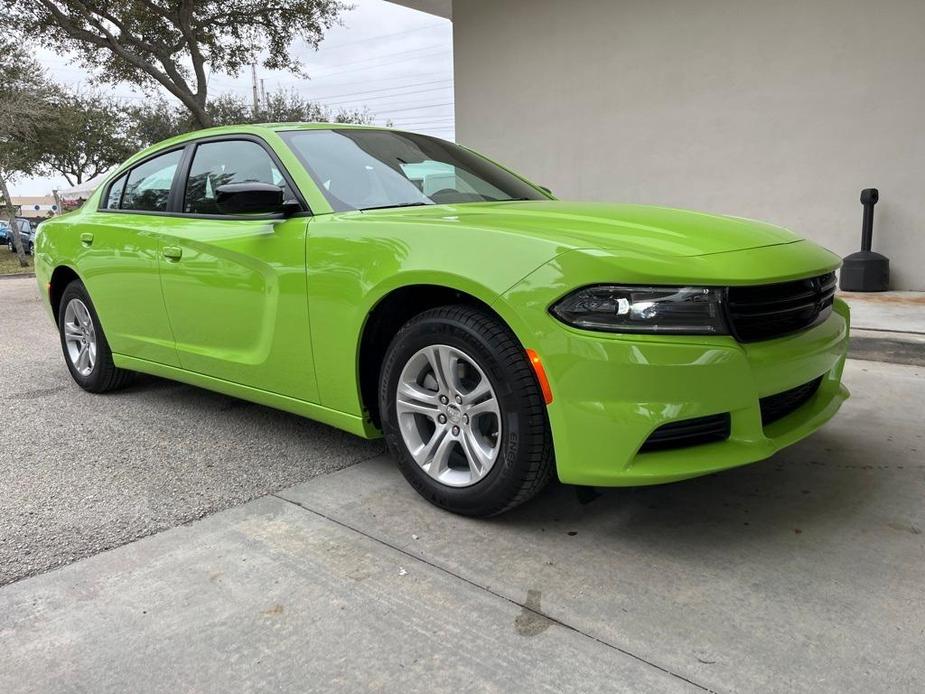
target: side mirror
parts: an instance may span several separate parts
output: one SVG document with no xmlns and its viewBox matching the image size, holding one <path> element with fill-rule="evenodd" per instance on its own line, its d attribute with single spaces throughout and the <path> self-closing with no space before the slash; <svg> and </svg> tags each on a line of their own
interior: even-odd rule
<svg viewBox="0 0 925 694">
<path fill-rule="evenodd" d="M 280 213 L 291 214 L 299 210 L 298 204 L 293 201 L 283 201 L 283 188 L 276 185 L 257 182 L 245 182 L 220 185 L 216 190 L 216 205 L 223 214 L 265 214 Z"/>
</svg>

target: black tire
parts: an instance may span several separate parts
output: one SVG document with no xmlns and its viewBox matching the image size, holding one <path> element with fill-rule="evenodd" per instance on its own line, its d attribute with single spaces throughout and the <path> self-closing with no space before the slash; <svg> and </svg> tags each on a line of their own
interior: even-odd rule
<svg viewBox="0 0 925 694">
<path fill-rule="evenodd" d="M 386 441 L 406 479 L 426 499 L 439 507 L 462 515 L 484 517 L 500 514 L 530 499 L 548 483 L 554 467 L 553 447 L 544 399 L 524 349 L 510 329 L 496 317 L 486 311 L 463 305 L 451 305 L 422 312 L 403 326 L 389 345 L 381 370 L 379 394 L 380 413 Z M 496 461 L 484 477 L 469 487 L 451 487 L 429 476 L 411 455 L 399 429 L 396 401 L 398 384 L 402 371 L 414 354 L 430 345 L 446 345 L 461 350 L 473 358 L 488 378 L 495 392 L 501 414 L 501 446 Z"/>
<path fill-rule="evenodd" d="M 59 304 L 58 317 L 59 336 L 66 365 L 76 383 L 86 391 L 94 393 L 104 393 L 124 387 L 134 377 L 134 372 L 118 368 L 114 365 L 111 351 L 100 321 L 88 292 L 81 281 L 75 279 L 65 287 Z M 73 299 L 79 299 L 88 309 L 93 325 L 97 345 L 96 360 L 89 374 L 85 375 L 79 372 L 72 361 L 65 338 L 65 320 L 66 308 Z"/>
</svg>

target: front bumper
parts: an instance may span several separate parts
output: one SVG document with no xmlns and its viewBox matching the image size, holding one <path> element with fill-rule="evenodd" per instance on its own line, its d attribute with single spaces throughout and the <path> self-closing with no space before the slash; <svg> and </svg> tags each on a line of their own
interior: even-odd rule
<svg viewBox="0 0 925 694">
<path fill-rule="evenodd" d="M 759 343 L 741 344 L 729 337 L 604 336 L 561 326 L 545 332 L 547 339 L 542 355 L 551 384 L 554 400 L 547 409 L 553 433 L 559 479 L 566 483 L 601 486 L 633 486 L 663 483 L 694 477 L 764 459 L 812 433 L 835 414 L 849 393 L 840 382 L 848 345 L 849 311 L 846 303 L 836 299 L 834 311 L 825 322 L 801 333 Z M 728 412 L 731 418 L 731 435 L 724 441 L 662 451 L 639 452 L 652 431 L 665 423 Z M 780 420 L 762 427 L 759 399 L 801 385 L 822 375 L 822 384 L 810 400 Z"/>
</svg>

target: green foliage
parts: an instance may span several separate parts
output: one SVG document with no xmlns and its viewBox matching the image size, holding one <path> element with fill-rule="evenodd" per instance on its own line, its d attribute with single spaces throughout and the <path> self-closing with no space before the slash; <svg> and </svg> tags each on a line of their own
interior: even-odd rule
<svg viewBox="0 0 925 694">
<path fill-rule="evenodd" d="M 56 108 L 57 129 L 45 146 L 46 151 L 45 163 L 49 169 L 61 174 L 72 184 L 80 183 L 106 171 L 132 154 L 137 148 L 129 135 L 130 115 L 121 103 L 111 98 L 95 93 L 63 93 Z"/>
<path fill-rule="evenodd" d="M 145 87 L 163 87 L 186 106 L 199 126 L 211 125 L 207 109 L 207 71 L 236 75 L 247 65 L 257 62 L 270 69 L 303 73 L 298 59 L 291 51 L 292 42 L 301 41 L 315 48 L 346 6 L 338 0 L 133 0 L 101 0 L 89 3 L 84 0 L 0 0 L 0 8 L 6 9 L 6 20 L 30 35 L 41 36 L 45 45 L 63 54 L 73 54 L 103 82 L 114 83 L 127 82 Z"/>
<path fill-rule="evenodd" d="M 58 124 L 56 110 L 61 94 L 46 78 L 42 69 L 17 40 L 0 31 L 0 175 L 7 181 L 19 175 L 29 175 L 41 168 L 45 152 L 42 146 L 55 131 Z"/>
<path fill-rule="evenodd" d="M 368 110 L 362 109 L 333 111 L 325 106 L 309 101 L 293 91 L 270 92 L 255 114 L 252 104 L 242 97 L 226 94 L 213 99 L 208 106 L 209 119 L 215 126 L 256 123 L 305 122 L 325 122 L 369 124 L 373 123 L 373 116 Z M 160 98 L 131 108 L 131 136 L 138 148 L 149 145 L 198 128 L 196 121 L 186 109 Z"/>
<path fill-rule="evenodd" d="M 57 125 L 56 110 L 59 94 L 47 80 L 41 68 L 17 40 L 0 25 L 0 202 L 5 217 L 9 220 L 14 244 L 20 266 L 25 268 L 28 264 L 20 239 L 8 183 L 17 176 L 34 174 L 43 168 L 45 151 L 42 147 L 54 133 Z"/>
</svg>

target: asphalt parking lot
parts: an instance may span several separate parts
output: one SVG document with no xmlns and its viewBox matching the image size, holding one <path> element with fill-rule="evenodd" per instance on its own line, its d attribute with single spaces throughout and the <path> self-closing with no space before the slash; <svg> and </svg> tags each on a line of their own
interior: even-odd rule
<svg viewBox="0 0 925 694">
<path fill-rule="evenodd" d="M 554 484 L 534 502 L 492 521 L 465 519 L 436 510 L 411 491 L 379 446 L 297 418 L 152 378 L 116 396 L 88 396 L 72 385 L 30 280 L 2 284 L 0 395 L 6 416 L 23 411 L 23 424 L 0 448 L 0 567 L 10 584 L 0 588 L 0 691 L 242 691 L 246 690 L 511 691 L 915 692 L 925 690 L 925 504 L 925 367 L 850 360 L 845 375 L 854 396 L 824 430 L 765 462 L 688 482 L 579 497 L 572 488 Z M 22 356 L 22 366 L 11 367 L 12 352 Z"/>
<path fill-rule="evenodd" d="M 0 397 L 4 407 L 0 436 L 0 584 L 49 569 L 343 467 L 383 452 L 381 443 L 368 442 L 311 421 L 174 382 L 144 377 L 127 390 L 103 396 L 91 396 L 74 385 L 65 367 L 55 329 L 40 304 L 34 278 L 0 280 Z"/>
</svg>

